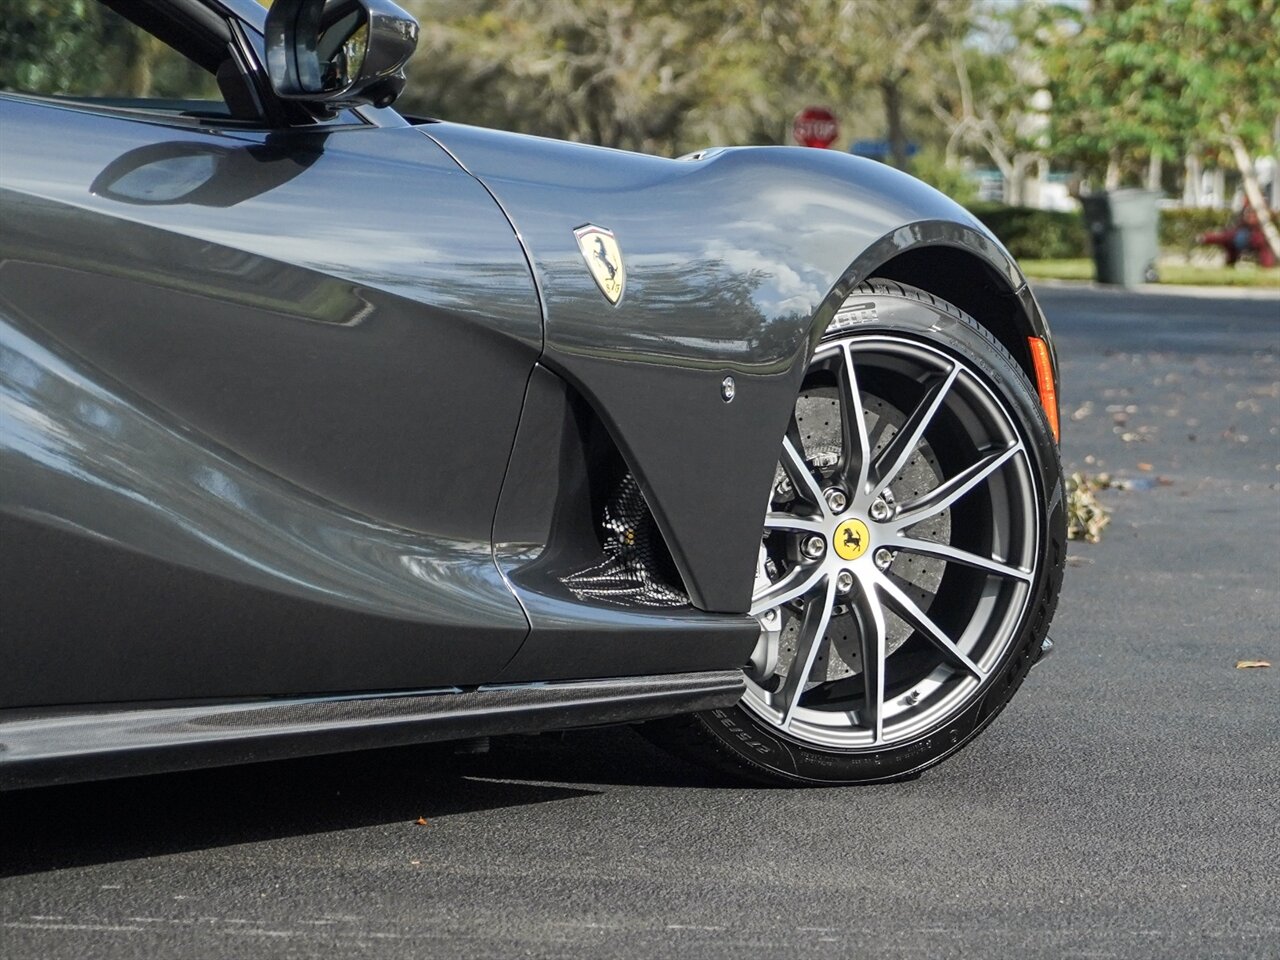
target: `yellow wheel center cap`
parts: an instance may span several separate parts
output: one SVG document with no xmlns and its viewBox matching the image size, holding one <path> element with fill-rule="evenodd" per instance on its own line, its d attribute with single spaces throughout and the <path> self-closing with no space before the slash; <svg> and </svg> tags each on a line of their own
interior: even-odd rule
<svg viewBox="0 0 1280 960">
<path fill-rule="evenodd" d="M 847 561 L 852 561 L 858 559 L 870 548 L 870 532 L 867 526 L 861 519 L 847 519 L 836 528 L 834 540 L 834 548 L 839 557 Z"/>
</svg>

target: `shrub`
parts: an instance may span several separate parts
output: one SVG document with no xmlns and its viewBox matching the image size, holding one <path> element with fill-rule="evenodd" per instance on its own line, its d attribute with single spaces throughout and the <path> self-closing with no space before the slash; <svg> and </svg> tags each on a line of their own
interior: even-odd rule
<svg viewBox="0 0 1280 960">
<path fill-rule="evenodd" d="M 1089 257 L 1091 253 L 1087 229 L 1080 214 L 989 204 L 972 204 L 970 209 L 1005 245 L 1016 259 L 1065 259 Z M 1215 208 L 1164 208 L 1159 213 L 1159 246 L 1167 252 L 1184 253 L 1194 246 L 1197 237 L 1203 233 L 1224 228 L 1232 222 L 1236 215 L 1233 211 Z"/>
<path fill-rule="evenodd" d="M 977 199 L 978 191 L 977 183 L 963 170 L 947 166 L 941 151 L 934 148 L 926 148 L 912 160 L 910 171 L 914 176 L 934 187 L 962 205 L 970 206 Z"/>
<path fill-rule="evenodd" d="M 1195 244 L 1197 235 L 1210 231 L 1222 229 L 1230 224 L 1236 217 L 1232 210 L 1209 208 L 1170 208 L 1161 211 L 1160 228 L 1160 246 L 1176 252 L 1184 253 Z"/>
<path fill-rule="evenodd" d="M 1089 256 L 1090 252 L 1087 230 L 1079 213 L 1043 210 L 994 204 L 975 204 L 969 208 L 1004 244 L 1016 259 L 1069 259 Z"/>
</svg>

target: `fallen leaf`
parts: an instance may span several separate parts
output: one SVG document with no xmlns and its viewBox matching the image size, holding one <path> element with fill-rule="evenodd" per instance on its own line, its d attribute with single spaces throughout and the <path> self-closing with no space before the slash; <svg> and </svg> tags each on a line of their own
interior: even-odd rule
<svg viewBox="0 0 1280 960">
<path fill-rule="evenodd" d="M 1271 665 L 1270 661 L 1258 659 L 1243 659 L 1236 662 L 1236 669 L 1269 668 Z"/>
<path fill-rule="evenodd" d="M 1149 472 L 1153 470 L 1153 464 L 1144 462 L 1139 462 L 1137 466 L 1139 470 L 1145 472 Z"/>
<path fill-rule="evenodd" d="M 421 826 L 425 826 L 429 825 L 427 820 L 421 816 L 415 821 L 415 825 Z"/>
</svg>

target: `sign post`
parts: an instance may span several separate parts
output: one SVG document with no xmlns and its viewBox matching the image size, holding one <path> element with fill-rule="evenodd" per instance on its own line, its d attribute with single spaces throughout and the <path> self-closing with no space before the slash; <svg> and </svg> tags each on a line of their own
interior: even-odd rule
<svg viewBox="0 0 1280 960">
<path fill-rule="evenodd" d="M 808 147 L 819 148 L 828 148 L 839 137 L 839 125 L 836 117 L 829 109 L 810 106 L 798 113 L 793 120 L 793 136 L 797 144 Z"/>
</svg>

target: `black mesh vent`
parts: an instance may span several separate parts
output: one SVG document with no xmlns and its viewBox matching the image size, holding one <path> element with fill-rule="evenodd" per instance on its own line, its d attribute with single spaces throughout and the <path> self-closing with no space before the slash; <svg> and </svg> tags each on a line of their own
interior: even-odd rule
<svg viewBox="0 0 1280 960">
<path fill-rule="evenodd" d="M 596 602 L 603 601 L 622 606 L 664 608 L 689 606 L 690 600 L 682 587 L 673 560 L 634 476 L 626 471 L 617 483 L 605 503 L 599 521 L 602 544 L 602 555 L 588 567 L 563 577 L 565 585 L 580 600 Z"/>
</svg>

